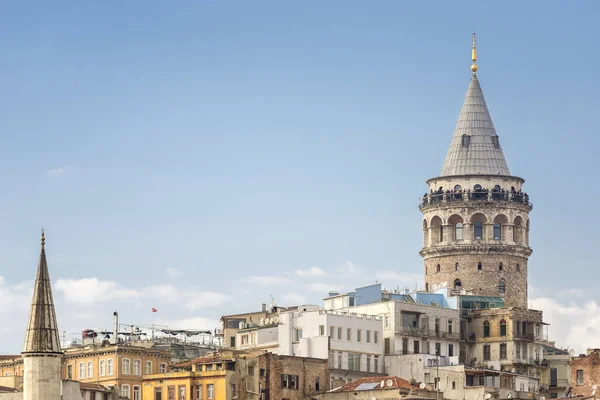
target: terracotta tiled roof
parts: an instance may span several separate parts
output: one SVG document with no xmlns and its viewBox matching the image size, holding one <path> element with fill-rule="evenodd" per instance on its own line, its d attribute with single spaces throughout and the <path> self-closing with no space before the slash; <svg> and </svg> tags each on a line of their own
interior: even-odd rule
<svg viewBox="0 0 600 400">
<path fill-rule="evenodd" d="M 373 388 L 373 390 L 382 389 L 380 384 L 382 381 L 386 383 L 384 389 L 405 389 L 410 390 L 411 388 L 409 381 L 395 376 L 388 376 L 384 377 L 380 376 L 374 376 L 372 377 L 367 377 L 355 380 L 341 387 L 338 391 L 352 391 L 356 390 L 358 386 L 362 384 L 377 383 L 377 387 Z M 389 381 L 391 381 L 391 385 L 388 385 Z"/>
<path fill-rule="evenodd" d="M 8 392 L 10 393 L 19 391 L 18 390 L 10 387 L 0 386 L 0 393 Z"/>
<path fill-rule="evenodd" d="M 22 357 L 19 355 L 0 355 L 0 361 L 7 360 L 18 359 Z"/>
<path fill-rule="evenodd" d="M 195 364 L 202 364 L 213 363 L 217 361 L 228 361 L 219 355 L 215 355 L 213 356 L 207 356 L 201 357 L 184 362 L 172 365 L 170 366 L 173 368 L 185 368 Z"/>
</svg>

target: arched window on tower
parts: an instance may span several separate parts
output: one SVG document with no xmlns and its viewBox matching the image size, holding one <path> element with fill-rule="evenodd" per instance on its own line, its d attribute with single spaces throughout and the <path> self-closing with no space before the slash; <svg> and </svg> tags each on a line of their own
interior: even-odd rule
<svg viewBox="0 0 600 400">
<path fill-rule="evenodd" d="M 463 188 L 459 185 L 455 185 L 454 190 L 456 192 L 460 192 L 462 189 Z"/>
<path fill-rule="evenodd" d="M 504 280 L 500 280 L 498 284 L 498 293 L 500 294 L 504 294 L 506 289 Z"/>
<path fill-rule="evenodd" d="M 462 288 L 462 284 L 460 280 L 458 279 L 457 278 L 454 282 L 454 289 L 457 290 L 461 290 Z"/>
<path fill-rule="evenodd" d="M 501 224 L 499 223 L 494 223 L 494 227 L 493 229 L 494 235 L 494 239 L 497 240 L 501 240 L 501 234 L 502 236 L 501 229 Z"/>
<path fill-rule="evenodd" d="M 459 264 L 458 261 L 455 265 L 455 271 L 459 271 Z"/>
<path fill-rule="evenodd" d="M 441 271 L 441 267 L 440 264 L 437 264 L 436 268 L 436 272 L 440 273 L 439 272 Z"/>
<path fill-rule="evenodd" d="M 474 238 L 477 239 L 482 239 L 483 237 L 483 225 L 480 221 L 476 221 L 474 225 Z"/>
<path fill-rule="evenodd" d="M 503 262 L 499 263 L 498 269 L 499 271 L 503 271 L 503 263 L 501 263 Z"/>
<path fill-rule="evenodd" d="M 500 322 L 500 336 L 506 336 L 507 334 L 507 325 L 505 320 L 503 318 Z"/>
<path fill-rule="evenodd" d="M 439 241 L 442 242 L 444 241 L 444 231 L 443 226 L 444 225 L 440 226 L 439 233 Z"/>
<path fill-rule="evenodd" d="M 483 326 L 484 333 L 484 337 L 490 337 L 490 324 L 488 320 L 484 321 Z"/>
<path fill-rule="evenodd" d="M 477 270 L 478 268 L 478 270 L 482 270 L 482 262 L 478 262 Z"/>
<path fill-rule="evenodd" d="M 520 264 L 517 264 L 516 267 L 516 271 L 519 272 L 521 271 Z"/>
<path fill-rule="evenodd" d="M 476 184 L 474 187 L 474 191 L 480 191 L 482 190 L 482 186 L 480 184 Z"/>
<path fill-rule="evenodd" d="M 463 224 L 459 222 L 455 226 L 455 239 L 458 240 L 463 240 Z"/>
</svg>

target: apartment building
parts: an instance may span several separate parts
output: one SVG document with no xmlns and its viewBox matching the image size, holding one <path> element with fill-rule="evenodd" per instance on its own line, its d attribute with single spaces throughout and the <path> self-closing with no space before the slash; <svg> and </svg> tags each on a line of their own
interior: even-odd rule
<svg viewBox="0 0 600 400">
<path fill-rule="evenodd" d="M 543 366 L 540 392 L 547 398 L 561 398 L 568 397 L 571 391 L 571 364 L 569 351 L 564 349 L 556 348 L 553 342 L 549 342 L 543 345 L 543 359 L 541 365 Z"/>
</svg>

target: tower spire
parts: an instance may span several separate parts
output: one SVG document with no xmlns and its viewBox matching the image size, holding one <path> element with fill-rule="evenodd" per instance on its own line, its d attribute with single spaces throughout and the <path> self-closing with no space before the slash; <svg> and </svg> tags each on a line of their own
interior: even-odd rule
<svg viewBox="0 0 600 400">
<path fill-rule="evenodd" d="M 477 57 L 476 42 L 476 35 L 477 34 L 473 33 L 472 38 L 472 64 L 471 69 L 473 73 L 474 76 L 478 70 L 478 66 L 476 64 Z"/>
<path fill-rule="evenodd" d="M 36 279 L 34 289 L 25 341 L 24 353 L 61 353 L 58 329 L 47 262 L 45 250 L 45 229 L 42 228 L 41 241 L 41 248 Z"/>
</svg>

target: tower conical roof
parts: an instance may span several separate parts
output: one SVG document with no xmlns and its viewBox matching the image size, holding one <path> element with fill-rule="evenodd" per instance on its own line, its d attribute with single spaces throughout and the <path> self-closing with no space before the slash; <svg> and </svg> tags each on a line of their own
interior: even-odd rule
<svg viewBox="0 0 600 400">
<path fill-rule="evenodd" d="M 470 82 L 448 152 L 440 176 L 465 175 L 477 174 L 482 175 L 511 175 L 484 98 L 483 93 L 476 74 L 474 73 Z"/>
<path fill-rule="evenodd" d="M 43 231 L 42 233 L 42 244 L 34 290 L 26 336 L 24 349 L 23 353 L 61 353 L 58 328 L 53 299 L 50 279 L 45 251 L 45 239 Z"/>
</svg>

